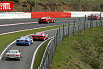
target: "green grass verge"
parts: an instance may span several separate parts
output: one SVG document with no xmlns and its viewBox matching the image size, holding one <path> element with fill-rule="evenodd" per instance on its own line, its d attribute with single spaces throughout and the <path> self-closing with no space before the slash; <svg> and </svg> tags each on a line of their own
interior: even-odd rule
<svg viewBox="0 0 103 69">
<path fill-rule="evenodd" d="M 36 32 L 44 31 L 57 28 L 60 26 L 52 26 L 54 27 L 50 27 L 37 29 L 25 31 L 15 33 L 3 35 L 0 35 L 0 52 L 9 44 L 13 41 L 22 36 L 28 35 Z"/>
<path fill-rule="evenodd" d="M 82 32 L 78 35 L 73 36 L 70 38 L 69 39 L 66 35 L 65 37 L 63 41 L 64 42 L 62 42 L 57 46 L 55 54 L 52 61 L 51 68 L 52 69 L 103 69 L 103 27 L 99 27 L 90 29 L 87 30 Z"/>
<path fill-rule="evenodd" d="M 48 43 L 49 43 L 50 40 L 46 41 L 38 50 L 35 58 L 34 66 L 34 69 L 38 69 L 39 66 L 41 62 L 43 55 Z"/>
</svg>

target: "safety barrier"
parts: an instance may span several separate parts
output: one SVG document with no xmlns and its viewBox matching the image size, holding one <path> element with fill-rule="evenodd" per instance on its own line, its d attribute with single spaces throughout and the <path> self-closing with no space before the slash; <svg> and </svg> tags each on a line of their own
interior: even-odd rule
<svg viewBox="0 0 103 69">
<path fill-rule="evenodd" d="M 70 18 L 71 17 L 71 13 L 67 12 L 31 12 L 31 18 L 37 18 L 46 17 L 59 18 Z"/>
<path fill-rule="evenodd" d="M 44 54 L 42 58 L 42 60 L 39 67 L 37 68 L 40 69 L 50 69 L 50 64 L 52 63 L 53 55 L 55 54 L 56 48 L 61 41 L 63 41 L 64 36 L 67 35 L 68 35 L 68 38 L 70 38 L 70 37 L 80 33 L 80 32 L 89 28 L 91 28 L 99 26 L 103 26 L 103 23 L 101 17 L 100 20 L 95 20 L 93 21 L 92 19 L 88 21 L 86 17 L 86 15 L 84 19 L 80 18 L 79 17 L 78 21 L 74 20 L 75 21 L 71 22 L 67 25 L 63 25 L 63 26 L 58 28 L 56 33 L 52 39 L 47 46 L 45 50 Z"/>
<path fill-rule="evenodd" d="M 0 19 L 22 19 L 27 18 L 31 18 L 31 13 L 18 12 L 0 12 Z"/>
<path fill-rule="evenodd" d="M 28 19 L 37 18 L 46 17 L 59 18 L 65 18 L 78 17 L 84 17 L 84 15 L 88 15 L 87 16 L 94 13 L 96 14 L 100 14 L 101 13 L 102 18 L 103 16 L 103 11 L 95 11 L 97 12 L 91 11 L 66 11 L 64 12 L 0 12 L 0 19 L 21 19 L 30 18 Z"/>
</svg>

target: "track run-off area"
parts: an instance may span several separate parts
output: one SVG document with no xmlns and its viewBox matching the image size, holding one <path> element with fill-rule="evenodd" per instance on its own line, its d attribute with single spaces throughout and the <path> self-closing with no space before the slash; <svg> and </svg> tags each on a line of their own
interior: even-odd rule
<svg viewBox="0 0 103 69">
<path fill-rule="evenodd" d="M 17 31 L 28 29 L 36 28 L 45 27 L 57 25 L 59 25 L 73 23 L 74 20 L 78 21 L 80 19 L 78 18 L 56 18 L 56 23 L 42 24 L 38 24 L 37 19 L 15 19 L 11 20 L 13 19 L 0 20 L 0 34 L 12 32 Z M 11 49 L 17 49 L 21 51 L 22 51 L 22 59 L 20 61 L 12 60 L 5 60 L 5 52 L 3 55 L 0 61 L 0 69 L 30 69 L 31 64 L 33 55 L 38 46 L 44 41 L 34 41 L 34 43 L 29 46 L 16 46 L 16 45 L 14 42 L 8 49 L 8 50 Z M 49 38 L 54 36 L 56 32 L 56 30 L 50 30 L 48 31 L 44 31 L 49 34 Z M 84 21 L 84 18 L 80 18 L 81 21 Z M 31 36 L 28 37 L 32 38 Z"/>
</svg>

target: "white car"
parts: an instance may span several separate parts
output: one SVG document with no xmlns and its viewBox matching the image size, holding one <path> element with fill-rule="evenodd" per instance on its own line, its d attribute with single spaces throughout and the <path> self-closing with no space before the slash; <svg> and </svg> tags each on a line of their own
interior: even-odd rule
<svg viewBox="0 0 103 69">
<path fill-rule="evenodd" d="M 13 58 L 21 60 L 20 59 L 22 58 L 21 53 L 23 53 L 18 50 L 9 50 L 6 54 L 6 59 L 12 59 Z"/>
</svg>

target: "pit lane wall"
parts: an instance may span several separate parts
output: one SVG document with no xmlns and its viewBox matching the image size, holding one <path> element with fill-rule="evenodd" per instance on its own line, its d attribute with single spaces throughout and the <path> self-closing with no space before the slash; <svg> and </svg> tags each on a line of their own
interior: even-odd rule
<svg viewBox="0 0 103 69">
<path fill-rule="evenodd" d="M 27 18 L 31 19 L 36 18 L 47 17 L 48 16 L 54 18 L 65 18 L 78 17 L 84 17 L 86 15 L 87 16 L 94 13 L 96 14 L 100 14 L 101 13 L 102 18 L 103 16 L 103 11 L 67 11 L 63 12 L 0 12 L 0 19 L 27 19 Z"/>
</svg>

